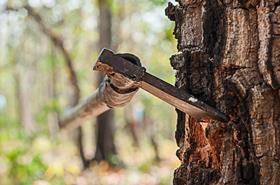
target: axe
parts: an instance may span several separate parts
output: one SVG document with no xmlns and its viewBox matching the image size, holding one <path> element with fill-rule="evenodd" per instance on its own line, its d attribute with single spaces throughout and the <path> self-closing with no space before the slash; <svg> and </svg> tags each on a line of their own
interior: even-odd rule
<svg viewBox="0 0 280 185">
<path fill-rule="evenodd" d="M 96 63 L 92 69 L 106 74 L 106 78 L 95 93 L 86 100 L 76 107 L 75 107 L 66 114 L 62 120 L 60 126 L 63 128 L 72 127 L 76 127 L 89 117 L 96 116 L 110 109 L 110 108 L 122 106 L 129 102 L 138 89 L 140 88 L 146 91 L 194 118 L 200 121 L 210 119 L 217 120 L 223 122 L 227 122 L 228 118 L 226 115 L 215 108 L 198 99 L 194 96 L 162 80 L 147 72 L 145 68 L 142 66 L 138 57 L 132 54 L 127 53 L 125 54 L 116 54 L 110 50 L 104 48 L 99 55 Z"/>
</svg>

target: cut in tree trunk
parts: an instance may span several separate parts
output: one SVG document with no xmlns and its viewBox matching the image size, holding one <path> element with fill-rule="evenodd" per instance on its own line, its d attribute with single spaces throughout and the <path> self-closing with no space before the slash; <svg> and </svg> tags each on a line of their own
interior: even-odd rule
<svg viewBox="0 0 280 185">
<path fill-rule="evenodd" d="M 177 155 L 183 164 L 175 171 L 174 185 L 190 184 L 194 185 L 217 184 L 250 184 L 275 185 L 280 184 L 280 88 L 280 10 L 279 1 L 273 0 L 248 0 L 244 1 L 238 0 L 223 1 L 219 0 L 176 0 L 180 3 L 175 6 L 169 3 L 166 13 L 170 19 L 176 23 L 174 34 L 178 41 L 178 49 L 180 53 L 171 57 L 171 64 L 176 71 L 176 86 L 189 92 L 225 113 L 230 117 L 230 122 L 222 123 L 215 121 L 199 122 L 179 111 L 178 116 L 176 135 L 176 140 L 179 147 Z"/>
</svg>

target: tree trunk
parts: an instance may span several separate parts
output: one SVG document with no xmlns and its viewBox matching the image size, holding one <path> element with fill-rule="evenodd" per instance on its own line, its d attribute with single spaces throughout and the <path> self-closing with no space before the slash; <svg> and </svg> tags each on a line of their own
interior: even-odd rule
<svg viewBox="0 0 280 185">
<path fill-rule="evenodd" d="M 95 159 L 96 161 L 100 161 L 104 160 L 110 163 L 112 158 L 117 155 L 116 149 L 114 141 L 114 111 L 110 110 L 106 112 L 97 117 L 96 132 L 96 148 Z M 110 0 L 100 0 L 98 1 L 99 13 L 99 48 L 100 50 L 105 47 L 107 48 L 111 48 L 111 41 L 112 37 L 111 26 L 112 25 L 111 21 L 111 17 Z M 98 82 L 97 80 L 98 85 L 101 83 L 104 77 L 100 72 L 98 76 Z"/>
<path fill-rule="evenodd" d="M 14 74 L 15 86 L 15 94 L 17 101 L 18 106 L 17 109 L 18 117 L 22 125 L 25 132 L 28 136 L 32 136 L 36 129 L 32 114 L 32 107 L 29 89 L 30 89 L 30 80 L 32 80 L 32 73 L 31 71 L 25 72 L 25 70 L 20 66 L 17 58 L 15 58 L 13 62 L 13 64 L 15 68 Z"/>
<path fill-rule="evenodd" d="M 71 56 L 68 50 L 65 48 L 63 39 L 58 35 L 49 27 L 44 22 L 40 14 L 35 11 L 30 5 L 26 4 L 23 8 L 27 11 L 28 15 L 35 21 L 41 30 L 48 38 L 56 49 L 60 52 L 63 57 L 64 60 L 68 71 L 68 77 L 69 83 L 71 87 L 72 92 L 71 97 L 69 101 L 69 106 L 72 107 L 76 106 L 79 103 L 80 99 L 80 89 L 76 72 L 74 68 L 73 61 Z M 73 133 L 76 144 L 79 150 L 80 155 L 84 168 L 88 167 L 89 162 L 86 158 L 85 154 L 83 150 L 83 134 L 81 126 Z M 17 10 L 16 8 L 8 7 L 6 8 L 12 10 Z"/>
<path fill-rule="evenodd" d="M 52 101 L 56 101 L 58 100 L 57 85 L 58 73 L 57 66 L 55 62 L 55 54 L 53 49 L 51 49 L 51 66 L 50 75 L 48 81 L 48 95 L 51 100 Z M 59 129 L 59 114 L 58 110 L 52 110 L 52 111 L 48 113 L 48 126 L 49 132 L 51 136 L 55 136 Z"/>
<path fill-rule="evenodd" d="M 176 0 L 180 3 L 175 6 L 169 3 L 166 13 L 170 19 L 176 23 L 174 34 L 178 41 L 178 49 L 180 53 L 171 57 L 171 64 L 176 71 L 176 86 L 189 92 L 225 113 L 230 117 L 230 122 L 222 123 L 212 120 L 204 122 L 199 122 L 179 111 L 178 116 L 176 135 L 176 140 L 179 147 L 177 155 L 183 164 L 175 171 L 174 185 L 187 184 L 228 184 L 232 185 L 239 184 L 252 184 L 275 185 L 280 184 L 280 94 L 279 90 L 280 84 L 280 12 L 279 1 L 273 0 L 249 0 L 243 1 L 239 0 L 196 0 Z"/>
</svg>

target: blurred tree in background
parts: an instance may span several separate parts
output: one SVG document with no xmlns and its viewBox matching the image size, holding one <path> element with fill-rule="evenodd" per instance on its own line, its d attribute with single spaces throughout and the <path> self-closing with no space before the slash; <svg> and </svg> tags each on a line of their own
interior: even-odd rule
<svg viewBox="0 0 280 185">
<path fill-rule="evenodd" d="M 97 117 L 96 124 L 96 148 L 95 153 L 94 160 L 98 162 L 105 160 L 111 165 L 117 165 L 118 161 L 116 148 L 115 143 L 115 123 L 114 114 L 113 110 L 110 110 Z M 98 7 L 99 11 L 98 22 L 99 37 L 98 48 L 100 52 L 104 48 L 112 48 L 112 35 L 114 32 L 112 34 L 112 10 L 111 6 L 112 2 L 111 0 L 98 0 Z M 99 72 L 97 82 L 97 86 L 103 81 L 104 75 Z"/>
<path fill-rule="evenodd" d="M 124 108 L 115 110 L 115 119 L 110 124 L 114 125 L 105 128 L 106 133 L 97 130 L 106 124 L 95 124 L 94 128 L 91 121 L 85 124 L 78 130 L 76 140 L 77 148 L 71 141 L 74 133 L 58 132 L 58 123 L 59 115 L 88 95 L 96 88 L 100 80 L 92 70 L 92 66 L 102 47 L 109 47 L 118 52 L 131 52 L 139 56 L 143 64 L 150 72 L 171 83 L 175 81 L 173 72 L 168 59 L 171 54 L 175 52 L 176 44 L 172 35 L 173 26 L 164 15 L 166 1 L 158 0 L 151 1 L 121 0 L 108 1 L 107 11 L 111 14 L 111 21 L 103 21 L 111 24 L 111 35 L 101 31 L 99 11 L 101 2 L 89 0 L 36 0 L 24 1 L 10 0 L 0 2 L 0 103 L 0 184 L 38 184 L 42 183 L 57 184 L 141 184 L 170 184 L 172 178 L 173 170 L 178 164 L 174 154 L 176 149 L 173 139 L 175 127 L 175 112 L 173 108 L 153 97 L 140 91 L 131 104 L 132 113 L 136 121 L 135 126 L 138 139 L 138 147 L 133 147 L 132 131 L 128 128 Z M 113 153 L 110 157 L 102 156 L 101 160 L 108 159 L 109 163 L 103 161 L 97 165 L 94 161 L 90 165 L 86 161 L 99 158 L 98 135 L 104 137 L 110 129 L 114 135 L 115 143 L 113 150 L 118 151 L 118 157 Z M 116 164 L 121 161 L 125 165 L 125 169 L 113 170 L 108 164 Z M 30 15 L 31 9 L 41 17 L 38 22 L 38 16 Z M 86 164 L 90 169 L 83 172 L 81 171 Z M 107 40 L 111 37 L 111 41 L 102 41 L 102 33 Z M 160 163 L 153 162 L 158 158 L 162 159 Z"/>
</svg>

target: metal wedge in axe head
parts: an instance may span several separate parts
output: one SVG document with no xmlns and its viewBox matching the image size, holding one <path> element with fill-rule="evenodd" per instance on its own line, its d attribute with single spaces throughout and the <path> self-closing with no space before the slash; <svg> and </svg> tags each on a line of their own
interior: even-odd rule
<svg viewBox="0 0 280 185">
<path fill-rule="evenodd" d="M 214 119 L 223 122 L 228 122 L 228 117 L 223 113 L 211 106 L 196 98 L 192 95 L 182 90 L 177 88 L 170 84 L 148 73 L 145 68 L 141 66 L 140 60 L 134 55 L 126 53 L 127 54 L 116 54 L 110 50 L 106 49 L 103 49 L 99 56 L 97 61 L 93 68 L 106 74 L 109 78 L 114 76 L 119 75 L 123 76 L 130 80 L 136 86 L 143 89 L 148 92 L 173 106 L 183 112 L 193 117 L 198 120 L 210 119 Z M 121 80 L 126 79 L 124 78 L 120 78 Z M 113 82 L 118 84 L 118 81 Z"/>
</svg>

